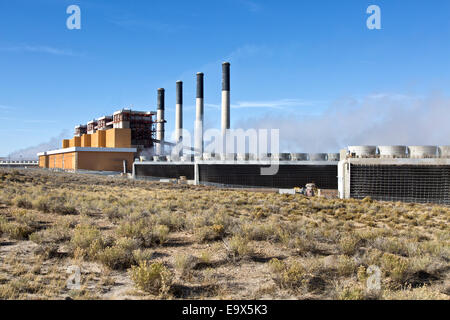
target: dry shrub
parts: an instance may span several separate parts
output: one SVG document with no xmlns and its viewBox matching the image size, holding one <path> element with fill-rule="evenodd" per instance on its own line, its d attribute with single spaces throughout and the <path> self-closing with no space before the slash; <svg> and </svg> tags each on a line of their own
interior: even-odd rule
<svg viewBox="0 0 450 320">
<path fill-rule="evenodd" d="M 32 202 L 32 207 L 42 212 L 47 213 L 55 213 L 63 215 L 75 215 L 79 213 L 76 208 L 68 204 L 66 198 L 61 196 L 40 196 Z"/>
<path fill-rule="evenodd" d="M 138 266 L 132 266 L 130 271 L 130 275 L 136 287 L 144 291 L 157 295 L 163 295 L 168 293 L 172 284 L 173 278 L 173 274 L 163 263 L 159 262 L 152 263 L 150 264 L 146 261 L 141 261 Z"/>
<path fill-rule="evenodd" d="M 365 298 L 365 290 L 362 284 L 359 283 L 354 281 L 349 281 L 351 282 L 345 281 L 347 282 L 337 284 L 336 293 L 336 298 L 339 300 L 364 300 Z"/>
<path fill-rule="evenodd" d="M 123 270 L 129 268 L 135 261 L 133 252 L 138 249 L 140 243 L 136 240 L 128 238 L 121 238 L 116 241 L 115 245 L 104 248 L 102 251 L 98 252 L 96 256 L 99 261 L 108 267 L 115 270 Z"/>
<path fill-rule="evenodd" d="M 153 227 L 152 234 L 152 239 L 150 242 L 152 243 L 163 244 L 167 241 L 169 233 L 169 227 L 168 227 L 165 225 L 157 225 Z"/>
<path fill-rule="evenodd" d="M 302 264 L 296 261 L 292 262 L 288 264 L 275 258 L 269 261 L 269 267 L 272 274 L 272 278 L 277 285 L 281 288 L 295 289 L 300 287 L 304 285 L 307 276 L 306 271 Z"/>
<path fill-rule="evenodd" d="M 348 277 L 354 274 L 356 270 L 356 264 L 354 260 L 354 259 L 344 255 L 340 255 L 338 260 L 337 269 L 339 275 L 341 276 Z"/>
<path fill-rule="evenodd" d="M 161 244 L 166 243 L 169 232 L 169 228 L 164 225 L 158 225 L 152 226 L 147 220 L 141 219 L 137 221 L 127 221 L 121 224 L 117 229 L 117 233 L 119 236 L 131 238 L 136 239 L 142 241 L 145 246 L 152 246 L 157 244 Z"/>
<path fill-rule="evenodd" d="M 70 228 L 63 226 L 57 225 L 50 228 L 42 230 L 35 232 L 29 236 L 29 240 L 30 240 L 38 244 L 51 243 L 57 243 L 67 241 L 71 239 L 70 236 L 71 232 Z"/>
<path fill-rule="evenodd" d="M 133 251 L 133 256 L 134 260 L 136 263 L 140 263 L 142 261 L 148 261 L 152 259 L 153 257 L 153 251 L 150 249 L 137 249 Z"/>
<path fill-rule="evenodd" d="M 229 250 L 232 257 L 237 258 L 243 258 L 251 255 L 253 252 L 252 248 L 249 245 L 248 240 L 241 236 L 237 235 L 231 238 L 228 244 L 229 246 Z"/>
<path fill-rule="evenodd" d="M 74 256 L 88 256 L 92 259 L 96 257 L 97 253 L 104 247 L 104 242 L 102 238 L 101 233 L 95 226 L 84 224 L 80 224 L 75 227 L 73 236 L 70 242 L 72 251 L 73 249 Z"/>
<path fill-rule="evenodd" d="M 185 277 L 189 276 L 192 271 L 199 261 L 200 260 L 196 257 L 191 255 L 185 254 L 180 254 L 175 256 L 175 269 L 180 273 L 181 277 Z"/>
<path fill-rule="evenodd" d="M 360 239 L 356 235 L 352 234 L 351 235 L 347 235 L 341 238 L 339 242 L 340 250 L 341 248 L 342 253 L 346 255 L 351 256 L 356 252 L 358 243 L 359 243 Z"/>
<path fill-rule="evenodd" d="M 186 222 L 184 216 L 177 212 L 163 212 L 161 213 L 155 217 L 155 220 L 156 224 L 167 226 L 171 232 L 174 231 L 184 230 Z"/>
<path fill-rule="evenodd" d="M 213 225 L 211 226 L 206 226 L 198 228 L 194 230 L 194 235 L 195 239 L 199 242 L 205 242 L 219 240 L 223 238 L 224 234 L 224 229 L 223 225 Z"/>
<path fill-rule="evenodd" d="M 382 298 L 386 300 L 445 300 L 449 301 L 449 296 L 443 293 L 438 292 L 436 289 L 433 289 L 428 286 L 424 285 L 424 286 L 417 288 L 411 288 L 411 286 L 408 286 L 400 290 L 395 291 L 389 290 L 384 290 Z"/>
<path fill-rule="evenodd" d="M 17 196 L 13 201 L 14 205 L 20 208 L 29 209 L 30 209 L 32 208 L 32 204 L 28 197 L 24 196 L 20 195 L 22 196 Z"/>
<path fill-rule="evenodd" d="M 33 219 L 33 221 L 29 221 L 29 224 L 14 222 L 10 222 L 5 218 L 0 216 L 0 234 L 7 234 L 10 238 L 14 239 L 19 240 L 27 239 L 29 236 L 31 234 L 35 231 L 37 226 L 35 224 Z"/>
<path fill-rule="evenodd" d="M 407 258 L 400 257 L 393 254 L 388 253 L 384 253 L 382 257 L 382 267 L 386 274 L 391 277 L 391 279 L 398 283 L 403 283 L 406 278 L 409 266 Z"/>
</svg>

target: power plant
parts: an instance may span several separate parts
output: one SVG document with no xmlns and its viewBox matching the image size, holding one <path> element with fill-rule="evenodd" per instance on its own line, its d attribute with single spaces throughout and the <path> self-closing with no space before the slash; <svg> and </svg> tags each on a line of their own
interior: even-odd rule
<svg viewBox="0 0 450 320">
<path fill-rule="evenodd" d="M 230 112 L 230 63 L 224 62 L 222 68 L 221 125 L 217 147 L 213 152 L 205 149 L 204 133 L 204 73 L 196 73 L 196 99 L 193 147 L 189 146 L 187 137 L 183 136 L 183 81 L 176 81 L 175 130 L 175 142 L 168 142 L 165 138 L 165 88 L 157 89 L 157 112 L 123 109 L 76 127 L 73 139 L 62 141 L 62 148 L 38 154 L 40 167 L 54 169 L 132 172 L 133 177 L 139 179 L 178 179 L 182 177 L 196 184 L 242 187 L 255 187 L 284 189 L 300 187 L 313 182 L 320 189 L 336 190 L 336 195 L 342 198 L 353 198 L 362 199 L 367 196 L 380 200 L 450 204 L 450 146 L 351 146 L 337 153 L 275 153 L 255 151 L 249 152 L 236 152 L 234 148 Z"/>
</svg>

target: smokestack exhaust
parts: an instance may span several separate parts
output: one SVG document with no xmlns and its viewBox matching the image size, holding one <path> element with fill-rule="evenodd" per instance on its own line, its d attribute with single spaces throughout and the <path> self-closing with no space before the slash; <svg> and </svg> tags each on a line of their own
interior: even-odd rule
<svg viewBox="0 0 450 320">
<path fill-rule="evenodd" d="M 157 140 L 160 140 L 159 141 L 156 146 L 156 154 L 159 156 L 163 155 L 164 151 L 164 126 L 165 120 L 164 120 L 165 98 L 165 91 L 162 87 L 157 90 Z"/>
<path fill-rule="evenodd" d="M 175 128 L 175 135 L 176 143 L 180 149 L 179 150 L 177 155 L 182 156 L 183 151 L 180 145 L 182 142 L 183 117 L 182 113 L 183 103 L 183 82 L 181 81 L 177 81 L 176 84 L 176 107 Z"/>
<path fill-rule="evenodd" d="M 195 132 L 195 149 L 198 157 L 202 157 L 204 149 L 203 142 L 203 131 L 204 109 L 204 74 L 200 72 L 197 75 L 197 81 L 196 104 L 196 109 Z"/>
</svg>

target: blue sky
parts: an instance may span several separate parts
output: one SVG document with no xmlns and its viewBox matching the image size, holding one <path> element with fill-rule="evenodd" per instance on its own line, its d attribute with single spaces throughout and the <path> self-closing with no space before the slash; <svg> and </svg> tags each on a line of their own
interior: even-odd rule
<svg viewBox="0 0 450 320">
<path fill-rule="evenodd" d="M 155 109 L 157 87 L 166 88 L 167 131 L 174 129 L 175 80 L 184 80 L 184 127 L 193 128 L 195 96 L 195 72 L 205 72 L 206 126 L 218 128 L 221 82 L 221 62 L 231 61 L 232 128 L 272 117 L 276 120 L 281 112 L 293 119 L 315 119 L 344 99 L 364 100 L 368 97 L 424 97 L 437 92 L 444 97 L 448 97 L 450 85 L 450 2 L 446 0 L 420 1 L 407 0 L 282 1 L 232 0 L 150 1 L 0 0 L 0 135 L 0 156 L 47 141 L 66 130 L 71 134 L 75 125 L 128 106 L 138 109 Z M 371 3 L 381 7 L 382 30 L 369 30 L 366 26 L 366 9 Z M 66 9 L 71 3 L 81 7 L 81 30 L 67 30 L 66 25 Z M 341 108 L 349 108 L 345 102 Z"/>
</svg>

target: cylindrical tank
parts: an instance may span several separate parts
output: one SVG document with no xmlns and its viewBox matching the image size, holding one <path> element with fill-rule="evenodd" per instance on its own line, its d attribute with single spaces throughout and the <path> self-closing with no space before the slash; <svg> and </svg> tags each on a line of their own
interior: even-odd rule
<svg viewBox="0 0 450 320">
<path fill-rule="evenodd" d="M 290 153 L 274 153 L 276 154 L 272 154 L 271 157 L 274 160 L 284 161 L 288 161 L 290 158 Z"/>
<path fill-rule="evenodd" d="M 194 156 L 191 154 L 187 155 L 184 155 L 179 159 L 183 162 L 192 162 L 194 160 Z"/>
<path fill-rule="evenodd" d="M 378 146 L 380 157 L 381 158 L 406 158 L 407 156 L 406 152 L 408 147 L 404 146 Z"/>
<path fill-rule="evenodd" d="M 159 162 L 163 162 L 167 160 L 166 157 L 167 156 L 153 156 L 153 161 Z"/>
<path fill-rule="evenodd" d="M 435 146 L 409 146 L 408 149 L 409 157 L 412 158 L 436 158 L 437 154 L 437 147 Z"/>
<path fill-rule="evenodd" d="M 236 160 L 236 154 L 234 153 L 227 153 L 225 154 L 221 154 L 221 160 L 233 161 Z"/>
<path fill-rule="evenodd" d="M 339 161 L 340 159 L 340 154 L 338 153 L 328 153 L 327 156 L 327 160 L 330 161 Z"/>
<path fill-rule="evenodd" d="M 442 158 L 450 158 L 450 146 L 439 146 L 439 157 Z"/>
<path fill-rule="evenodd" d="M 350 153 L 356 157 L 359 158 L 371 158 L 376 156 L 376 151 L 377 147 L 375 146 L 349 146 L 348 148 Z"/>
<path fill-rule="evenodd" d="M 308 158 L 308 154 L 306 153 L 291 153 L 290 155 L 291 161 L 306 161 Z"/>
<path fill-rule="evenodd" d="M 312 161 L 326 161 L 327 159 L 327 154 L 325 153 L 310 153 L 309 156 L 309 160 Z"/>
<path fill-rule="evenodd" d="M 237 156 L 237 160 L 242 161 L 248 161 L 250 156 L 249 153 L 238 153 Z"/>
<path fill-rule="evenodd" d="M 271 154 L 269 153 L 260 153 L 262 154 L 258 154 L 258 160 L 270 160 L 271 158 Z"/>
<path fill-rule="evenodd" d="M 212 160 L 213 158 L 213 154 L 211 153 L 203 153 L 203 159 L 206 160 Z"/>
</svg>

